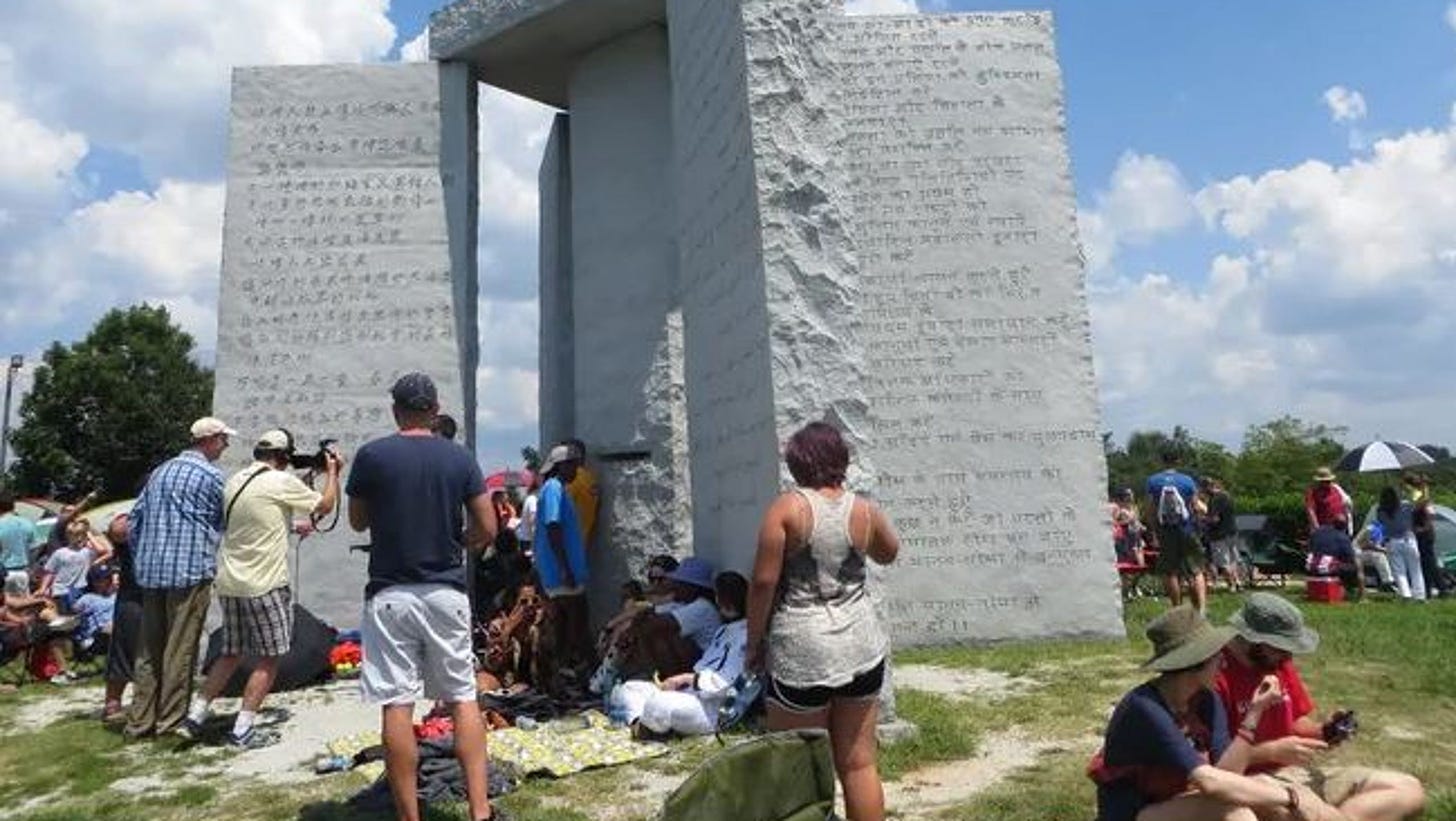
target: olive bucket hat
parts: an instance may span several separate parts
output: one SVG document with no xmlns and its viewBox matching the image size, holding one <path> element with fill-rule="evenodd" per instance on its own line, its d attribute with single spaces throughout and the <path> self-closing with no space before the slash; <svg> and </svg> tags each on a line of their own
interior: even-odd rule
<svg viewBox="0 0 1456 821">
<path fill-rule="evenodd" d="M 1196 666 L 1218 653 L 1234 635 L 1234 628 L 1214 626 L 1192 606 L 1183 605 L 1171 609 L 1156 618 L 1148 625 L 1145 634 L 1153 646 L 1154 655 L 1142 666 L 1160 672 L 1176 671 Z"/>
<path fill-rule="evenodd" d="M 1252 643 L 1268 645 L 1295 654 L 1311 654 L 1319 645 L 1319 636 L 1315 631 L 1305 626 L 1301 611 L 1293 604 L 1282 597 L 1267 592 L 1257 592 L 1248 596 L 1240 610 L 1230 618 L 1229 623 L 1239 636 Z"/>
</svg>

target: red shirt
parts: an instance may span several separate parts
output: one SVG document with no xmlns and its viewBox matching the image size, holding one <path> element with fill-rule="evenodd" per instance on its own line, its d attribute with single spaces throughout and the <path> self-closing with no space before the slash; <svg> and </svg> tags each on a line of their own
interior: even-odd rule
<svg viewBox="0 0 1456 821">
<path fill-rule="evenodd" d="M 1305 505 L 1308 510 L 1312 508 L 1317 523 L 1322 526 L 1331 524 L 1338 519 L 1342 521 L 1347 519 L 1344 497 L 1340 489 L 1333 483 L 1318 483 L 1307 490 L 1305 497 Z"/>
<path fill-rule="evenodd" d="M 1296 720 L 1313 713 L 1315 706 L 1294 664 L 1289 660 L 1284 660 L 1274 672 L 1280 682 L 1284 696 L 1281 702 L 1266 709 L 1260 719 L 1255 735 L 1256 744 L 1296 734 L 1294 728 Z M 1229 736 L 1233 737 L 1246 714 L 1253 696 L 1265 674 L 1241 662 L 1227 647 L 1223 652 L 1222 666 L 1213 688 L 1224 704 L 1229 723 Z M 1279 768 L 1271 766 L 1251 770 L 1267 771 Z"/>
</svg>

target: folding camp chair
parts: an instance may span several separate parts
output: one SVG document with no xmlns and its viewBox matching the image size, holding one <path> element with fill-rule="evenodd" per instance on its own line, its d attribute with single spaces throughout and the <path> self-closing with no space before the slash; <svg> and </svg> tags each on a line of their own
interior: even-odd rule
<svg viewBox="0 0 1456 821">
<path fill-rule="evenodd" d="M 800 730 L 768 734 L 730 747 L 703 764 L 667 798 L 657 821 L 827 821 L 834 818 L 835 775 L 828 736 L 823 730 Z"/>
</svg>

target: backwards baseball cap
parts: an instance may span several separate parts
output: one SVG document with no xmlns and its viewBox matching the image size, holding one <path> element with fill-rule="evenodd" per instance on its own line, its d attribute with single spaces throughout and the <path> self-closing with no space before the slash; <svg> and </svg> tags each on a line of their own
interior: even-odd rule
<svg viewBox="0 0 1456 821">
<path fill-rule="evenodd" d="M 210 416 L 198 419 L 192 425 L 190 429 L 191 438 L 195 441 L 218 435 L 237 436 L 237 431 L 232 429 L 219 419 Z"/>
<path fill-rule="evenodd" d="M 559 444 L 552 447 L 539 467 L 538 472 L 540 476 L 544 477 L 548 475 L 555 469 L 564 463 L 580 459 L 567 444 Z"/>
<path fill-rule="evenodd" d="M 115 568 L 107 564 L 101 564 L 93 567 L 89 570 L 87 578 L 92 583 L 97 583 L 107 579 L 117 572 Z"/>
<path fill-rule="evenodd" d="M 281 429 L 273 429 L 261 434 L 254 449 L 271 451 L 288 452 L 293 449 L 291 439 L 288 433 Z"/>
<path fill-rule="evenodd" d="M 435 384 L 429 376 L 420 372 L 411 372 L 400 377 L 391 388 L 391 395 L 395 405 L 406 410 L 426 411 L 438 406 L 438 396 Z"/>
</svg>

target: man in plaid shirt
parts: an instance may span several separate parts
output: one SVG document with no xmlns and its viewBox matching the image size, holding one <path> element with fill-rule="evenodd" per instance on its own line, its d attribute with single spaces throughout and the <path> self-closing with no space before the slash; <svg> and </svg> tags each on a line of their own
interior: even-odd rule
<svg viewBox="0 0 1456 821">
<path fill-rule="evenodd" d="M 129 739 L 172 732 L 184 720 L 191 696 L 199 641 L 209 603 L 223 521 L 223 475 L 215 465 L 236 432 L 217 419 L 205 416 L 191 425 L 192 445 L 154 470 L 130 514 L 137 585 L 142 591 L 143 617 L 135 667 L 134 694 L 124 733 Z"/>
</svg>

